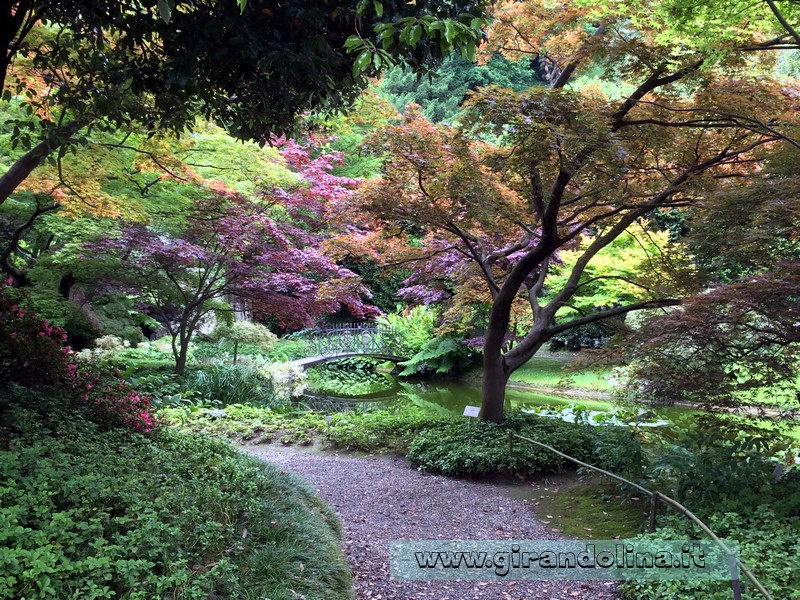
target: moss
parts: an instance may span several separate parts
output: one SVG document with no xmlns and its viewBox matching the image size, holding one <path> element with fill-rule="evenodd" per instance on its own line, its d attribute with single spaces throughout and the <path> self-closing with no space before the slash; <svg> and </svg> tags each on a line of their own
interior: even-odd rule
<svg viewBox="0 0 800 600">
<path fill-rule="evenodd" d="M 511 491 L 513 495 L 528 503 L 538 519 L 550 528 L 557 529 L 565 536 L 586 539 L 603 539 L 628 538 L 638 535 L 646 526 L 650 503 L 645 499 L 624 494 L 616 484 L 605 480 L 581 478 L 574 472 L 551 476 L 523 486 L 514 486 Z"/>
</svg>

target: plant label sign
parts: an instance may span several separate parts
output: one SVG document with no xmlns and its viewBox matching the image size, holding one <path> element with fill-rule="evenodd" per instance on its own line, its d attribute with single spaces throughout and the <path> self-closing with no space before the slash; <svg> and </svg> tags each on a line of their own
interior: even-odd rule
<svg viewBox="0 0 800 600">
<path fill-rule="evenodd" d="M 463 416 L 473 418 L 479 416 L 480 407 L 474 406 L 466 406 L 464 410 Z"/>
</svg>

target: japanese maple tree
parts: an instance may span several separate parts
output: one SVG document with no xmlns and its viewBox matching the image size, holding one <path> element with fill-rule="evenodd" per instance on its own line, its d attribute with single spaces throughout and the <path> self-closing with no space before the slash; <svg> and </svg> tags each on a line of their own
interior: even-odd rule
<svg viewBox="0 0 800 600">
<path fill-rule="evenodd" d="M 754 47 L 734 42 L 710 53 L 706 43 L 674 45 L 659 34 L 658 27 L 642 24 L 634 31 L 624 16 L 609 10 L 603 15 L 575 4 L 551 6 L 535 15 L 536 3 L 506 3 L 528 20 L 515 31 L 518 50 L 543 55 L 551 48 L 559 48 L 551 87 L 522 93 L 497 88 L 480 90 L 469 100 L 470 111 L 459 131 L 433 127 L 413 114 L 405 124 L 382 132 L 375 147 L 388 155 L 382 179 L 365 191 L 369 209 L 401 229 L 411 222 L 469 259 L 492 302 L 484 344 L 483 419 L 497 421 L 502 418 L 506 380 L 553 336 L 568 329 L 640 309 L 674 305 L 697 288 L 668 271 L 641 288 L 640 298 L 623 297 L 618 305 L 555 323 L 555 318 L 593 278 L 587 268 L 603 250 L 654 211 L 697 206 L 713 190 L 740 176 L 756 176 L 767 153 L 789 140 L 798 123 L 792 108 L 796 91 L 770 76 L 770 63 L 763 57 L 746 62 Z M 603 94 L 598 88 L 569 89 L 568 83 L 583 64 L 602 65 L 607 78 L 624 83 L 629 92 L 619 98 Z M 514 306 L 526 301 L 532 318 L 526 332 L 510 350 L 506 345 Z M 561 249 L 578 247 L 580 254 L 555 284 L 550 274 Z M 479 138 L 494 141 L 495 147 L 470 141 Z"/>
<path fill-rule="evenodd" d="M 340 267 L 319 250 L 324 230 L 321 220 L 327 203 L 349 194 L 358 182 L 329 174 L 336 155 L 324 155 L 314 158 L 294 142 L 284 142 L 283 154 L 298 176 L 298 182 L 292 189 L 264 188 L 253 198 L 244 198 L 220 182 L 207 182 L 206 196 L 195 201 L 185 215 L 185 225 L 169 230 L 141 223 L 133 223 L 122 229 L 120 236 L 90 245 L 119 265 L 114 279 L 136 293 L 140 301 L 150 307 L 171 335 L 177 373 L 183 373 L 192 336 L 203 317 L 226 301 L 235 299 L 246 302 L 258 316 L 274 318 L 283 327 L 309 326 L 317 318 L 345 306 L 356 317 L 366 317 L 376 312 L 361 300 L 368 292 L 353 273 Z"/>
</svg>

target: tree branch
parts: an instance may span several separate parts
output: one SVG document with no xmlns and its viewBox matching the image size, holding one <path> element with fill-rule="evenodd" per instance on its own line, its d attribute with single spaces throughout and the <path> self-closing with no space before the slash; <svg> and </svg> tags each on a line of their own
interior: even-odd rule
<svg viewBox="0 0 800 600">
<path fill-rule="evenodd" d="M 548 327 L 548 333 L 551 337 L 569 329 L 596 322 L 608 318 L 625 314 L 629 312 L 651 308 L 661 308 L 680 305 L 682 301 L 678 299 L 661 299 L 655 300 L 644 301 L 591 314 L 581 318 L 572 320 L 566 323 Z"/>
</svg>

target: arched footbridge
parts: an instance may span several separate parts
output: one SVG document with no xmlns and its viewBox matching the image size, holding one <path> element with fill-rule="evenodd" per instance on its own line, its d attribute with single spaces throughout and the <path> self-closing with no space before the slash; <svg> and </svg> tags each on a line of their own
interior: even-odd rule
<svg viewBox="0 0 800 600">
<path fill-rule="evenodd" d="M 360 357 L 376 358 L 384 361 L 401 362 L 409 359 L 399 354 L 399 337 L 394 327 L 374 323 L 358 324 L 354 322 L 329 326 L 324 328 L 307 329 L 297 333 L 291 337 L 307 342 L 310 356 L 291 361 L 290 364 L 302 368 L 306 368 L 326 362 L 341 359 Z"/>
</svg>

